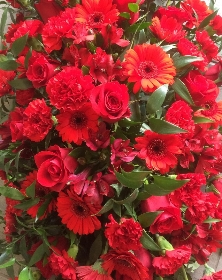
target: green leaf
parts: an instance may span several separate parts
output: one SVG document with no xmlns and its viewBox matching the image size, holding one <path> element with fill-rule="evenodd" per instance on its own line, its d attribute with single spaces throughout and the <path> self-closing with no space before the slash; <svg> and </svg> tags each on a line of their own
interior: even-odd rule
<svg viewBox="0 0 222 280">
<path fill-rule="evenodd" d="M 134 126 L 141 125 L 141 122 L 137 122 L 127 119 L 123 119 L 119 121 L 118 124 L 119 126 L 124 127 L 129 127 Z"/>
<path fill-rule="evenodd" d="M 128 197 L 124 199 L 119 201 L 115 200 L 113 200 L 116 204 L 120 204 L 119 205 L 132 203 L 137 197 L 139 193 L 139 190 L 137 189 L 135 189 Z"/>
<path fill-rule="evenodd" d="M 177 126 L 172 124 L 172 123 L 159 119 L 151 118 L 149 121 L 149 126 L 151 129 L 153 131 L 160 134 L 172 134 L 185 133 L 188 131 L 181 129 L 181 128 Z"/>
<path fill-rule="evenodd" d="M 168 90 L 168 86 L 167 85 L 163 85 L 156 90 L 155 90 L 149 98 L 147 104 L 147 112 L 150 113 L 154 113 L 160 109 L 164 101 Z"/>
<path fill-rule="evenodd" d="M 26 210 L 35 205 L 39 203 L 40 199 L 41 198 L 33 198 L 35 199 L 31 199 L 27 200 L 20 204 L 15 205 L 14 208 L 19 209 Z"/>
<path fill-rule="evenodd" d="M 69 156 L 76 158 L 78 158 L 82 156 L 86 156 L 85 155 L 86 148 L 84 147 L 78 147 L 76 148 L 69 153 Z"/>
<path fill-rule="evenodd" d="M 20 240 L 19 249 L 20 251 L 22 256 L 25 260 L 28 264 L 29 258 L 30 260 L 30 255 L 28 254 L 27 245 L 26 238 L 25 236 Z"/>
<path fill-rule="evenodd" d="M 32 266 L 42 259 L 44 254 L 45 254 L 44 244 L 41 244 L 35 251 L 33 255 L 32 255 L 30 260 L 29 262 L 29 266 Z"/>
<path fill-rule="evenodd" d="M 88 75 L 89 73 L 89 68 L 87 66 L 83 65 L 81 68 L 83 75 Z"/>
<path fill-rule="evenodd" d="M 133 180 L 138 180 L 143 181 L 150 173 L 150 171 L 137 171 L 135 170 L 131 172 L 127 172 L 123 170 L 122 169 L 122 174 L 126 177 Z"/>
<path fill-rule="evenodd" d="M 135 33 L 143 29 L 145 29 L 149 27 L 152 23 L 150 22 L 143 22 L 139 23 L 136 23 L 130 26 L 126 29 L 126 32 L 133 33 Z"/>
<path fill-rule="evenodd" d="M 127 172 L 122 171 L 122 174 L 117 172 L 115 172 L 115 174 L 119 182 L 125 186 L 129 188 L 135 189 L 139 187 L 143 184 L 143 181 L 150 172 L 149 171 Z"/>
<path fill-rule="evenodd" d="M 214 121 L 208 118 L 204 117 L 200 117 L 194 116 L 193 119 L 195 123 L 214 123 Z"/>
<path fill-rule="evenodd" d="M 119 14 L 119 16 L 124 18 L 129 19 L 131 18 L 129 13 L 125 12 L 123 12 Z"/>
<path fill-rule="evenodd" d="M 18 277 L 18 280 L 29 280 L 29 268 L 27 267 L 25 267 L 20 273 Z"/>
<path fill-rule="evenodd" d="M 141 192 L 140 192 L 137 197 L 137 200 L 145 200 L 151 196 L 151 194 L 145 191 Z"/>
<path fill-rule="evenodd" d="M 202 29 L 209 24 L 212 19 L 217 15 L 218 11 L 217 9 L 216 11 L 215 11 L 211 14 L 209 15 L 205 18 L 204 19 L 200 24 L 198 28 L 198 29 Z"/>
<path fill-rule="evenodd" d="M 31 46 L 25 57 L 25 61 L 24 64 L 26 69 L 28 69 L 28 66 L 29 60 L 32 55 L 32 48 Z"/>
<path fill-rule="evenodd" d="M 25 90 L 33 87 L 32 82 L 25 78 L 23 79 L 18 79 L 12 80 L 8 82 L 12 87 L 16 89 Z"/>
<path fill-rule="evenodd" d="M 140 30 L 139 33 L 138 44 L 142 44 L 147 42 L 147 40 L 146 35 L 144 30 Z"/>
<path fill-rule="evenodd" d="M 128 3 L 128 7 L 131 12 L 136 13 L 139 11 L 139 5 L 136 3 Z"/>
<path fill-rule="evenodd" d="M 167 52 L 172 49 L 176 48 L 176 45 L 174 44 L 169 44 L 171 45 L 166 45 L 162 46 L 160 45 L 161 48 L 166 52 Z"/>
<path fill-rule="evenodd" d="M 152 251 L 161 251 L 161 249 L 155 242 L 146 232 L 144 229 L 142 237 L 141 236 L 140 241 L 144 248 Z"/>
<path fill-rule="evenodd" d="M 98 259 L 102 252 L 102 236 L 101 232 L 100 232 L 92 244 L 91 249 L 90 247 L 89 258 L 90 264 L 96 263 L 94 262 Z"/>
<path fill-rule="evenodd" d="M 0 264 L 0 269 L 5 268 L 11 266 L 15 263 L 15 258 L 12 258 L 5 263 L 1 265 Z"/>
<path fill-rule="evenodd" d="M 207 219 L 202 223 L 214 223 L 221 222 L 222 220 L 220 219 L 209 218 Z"/>
<path fill-rule="evenodd" d="M 189 181 L 188 179 L 181 180 L 173 179 L 172 178 L 163 176 L 153 175 L 154 180 L 154 184 L 158 185 L 161 189 L 168 191 L 173 191 L 181 187 Z"/>
<path fill-rule="evenodd" d="M 4 31 L 6 24 L 7 19 L 8 7 L 4 8 L 4 10 L 2 14 L 0 25 L 0 35 L 3 39 L 4 35 Z"/>
<path fill-rule="evenodd" d="M 109 199 L 103 206 L 101 210 L 96 214 L 99 215 L 103 214 L 107 212 L 113 208 L 114 203 L 113 199 Z"/>
<path fill-rule="evenodd" d="M 148 194 L 157 196 L 163 196 L 168 194 L 172 192 L 171 191 L 167 191 L 160 188 L 158 185 L 154 184 L 148 184 L 144 186 L 145 189 Z"/>
<path fill-rule="evenodd" d="M 178 78 L 175 78 L 175 81 L 173 85 L 172 86 L 172 87 L 177 94 L 183 99 L 191 105 L 195 105 L 189 92 L 187 88 L 183 82 Z"/>
<path fill-rule="evenodd" d="M 27 196 L 32 198 L 33 200 L 35 197 L 35 191 L 36 181 L 34 181 L 30 186 L 26 188 L 26 194 Z"/>
<path fill-rule="evenodd" d="M 23 200 L 25 197 L 20 191 L 14 188 L 5 186 L 1 186 L 0 189 L 0 193 L 6 197 L 8 197 L 15 200 Z"/>
<path fill-rule="evenodd" d="M 190 56 L 189 55 L 185 56 L 181 56 L 173 58 L 173 62 L 175 67 L 178 69 L 183 67 L 192 63 L 192 62 L 201 61 L 203 60 L 203 58 L 194 56 Z"/>
<path fill-rule="evenodd" d="M 43 215 L 44 215 L 45 212 L 48 207 L 48 206 L 50 203 L 52 199 L 52 197 L 49 193 L 48 198 L 46 195 L 45 199 L 46 198 L 45 200 L 39 208 L 36 216 L 36 219 L 38 219 Z"/>
<path fill-rule="evenodd" d="M 12 45 L 11 50 L 14 56 L 17 57 L 23 50 L 26 44 L 28 38 L 28 34 L 23 35 L 25 36 L 20 37 L 13 42 Z"/>
<path fill-rule="evenodd" d="M 142 214 L 138 216 L 138 219 L 142 227 L 146 228 L 150 226 L 154 221 L 158 215 L 162 213 L 162 211 L 158 211 L 154 212 L 147 212 Z"/>
<path fill-rule="evenodd" d="M 12 71 L 17 69 L 18 65 L 18 63 L 14 60 L 8 60 L 4 61 L 1 61 L 0 64 L 0 69 L 7 71 Z"/>
</svg>

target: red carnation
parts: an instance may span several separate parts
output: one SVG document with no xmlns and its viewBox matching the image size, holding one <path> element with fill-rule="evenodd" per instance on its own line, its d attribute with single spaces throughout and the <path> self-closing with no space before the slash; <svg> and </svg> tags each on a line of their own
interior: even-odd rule
<svg viewBox="0 0 222 280">
<path fill-rule="evenodd" d="M 173 103 L 167 111 L 165 117 L 166 121 L 167 121 L 178 126 L 183 129 L 188 131 L 188 133 L 181 134 L 181 137 L 186 138 L 192 138 L 192 137 L 194 133 L 195 125 L 193 120 L 192 117 L 193 110 L 191 108 L 186 102 L 182 101 L 177 101 Z"/>
<path fill-rule="evenodd" d="M 185 246 L 181 246 L 173 250 L 166 250 L 165 256 L 158 257 L 154 257 L 153 261 L 153 265 L 155 269 L 156 274 L 161 276 L 164 277 L 175 273 L 182 265 L 187 263 L 189 261 L 191 254 L 191 249 Z"/>
<path fill-rule="evenodd" d="M 90 92 L 94 87 L 92 83 L 92 78 L 88 75 L 83 76 L 82 71 L 75 67 L 67 67 L 50 79 L 46 87 L 46 90 L 49 96 L 51 104 L 55 106 L 58 109 L 62 109 L 66 111 L 69 110 L 74 110 L 79 108 L 87 103 L 89 99 Z"/>
<path fill-rule="evenodd" d="M 95 132 L 98 130 L 98 116 L 93 109 L 92 109 L 90 104 L 85 104 L 85 105 L 78 109 L 74 111 L 69 111 L 63 112 L 56 116 L 58 121 L 56 128 L 59 132 L 59 134 L 64 142 L 66 141 L 70 143 L 73 142 L 77 144 L 77 145 L 81 145 L 83 140 L 84 141 L 85 141 L 89 139 L 89 130 Z"/>
<path fill-rule="evenodd" d="M 46 85 L 48 81 L 51 77 L 55 75 L 56 71 L 55 69 L 58 67 L 58 63 L 54 61 L 42 54 L 37 52 L 33 51 L 31 56 L 29 60 L 29 65 L 26 73 L 27 77 L 31 82 L 32 80 L 33 85 L 35 88 L 39 88 Z"/>
<path fill-rule="evenodd" d="M 182 38 L 186 35 L 186 33 L 183 29 L 182 24 L 178 22 L 175 18 L 171 17 L 166 17 L 168 16 L 163 15 L 160 20 L 158 17 L 154 17 L 152 20 L 152 24 L 150 27 L 150 29 L 154 34 L 156 36 L 161 40 L 163 40 L 169 43 L 173 43 L 176 42 Z"/>
<path fill-rule="evenodd" d="M 222 35 L 222 16 L 220 15 L 216 15 L 212 21 L 211 20 L 210 25 L 213 29 L 214 30 L 215 30 L 217 35 Z"/>
<path fill-rule="evenodd" d="M 88 203 L 83 199 L 73 192 L 68 190 L 67 193 L 60 191 L 57 203 L 57 208 L 58 214 L 62 219 L 62 223 L 66 225 L 68 229 L 72 231 L 81 235 L 93 233 L 95 230 L 99 230 L 101 227 L 101 223 L 95 215 L 101 209 L 96 209 L 92 206 L 90 202 Z"/>
<path fill-rule="evenodd" d="M 75 9 L 76 13 L 76 21 L 79 22 L 86 23 L 89 27 L 90 28 L 101 28 L 105 25 L 106 25 L 110 24 L 111 25 L 115 23 L 118 19 L 119 12 L 118 11 L 112 3 L 112 1 L 108 0 L 96 0 L 98 1 L 90 0 L 82 0 L 82 4 L 83 5 L 77 4 Z"/>
<path fill-rule="evenodd" d="M 148 130 L 144 132 L 144 136 L 135 138 L 137 144 L 134 146 L 139 152 L 137 156 L 142 159 L 145 159 L 147 167 L 152 170 L 158 171 L 163 174 L 169 172 L 170 168 L 174 168 L 177 164 L 177 159 L 176 155 L 181 153 L 182 143 L 178 135 L 169 135 L 159 134 Z"/>
<path fill-rule="evenodd" d="M 219 49 L 218 47 L 210 37 L 207 31 L 205 30 L 203 31 L 196 31 L 196 39 L 198 43 L 199 43 L 201 47 L 201 51 L 205 53 L 206 57 L 207 57 L 209 62 L 218 55 L 218 51 Z"/>
<path fill-rule="evenodd" d="M 115 251 L 112 250 L 106 254 L 101 256 L 104 262 L 103 261 L 102 267 L 110 274 L 114 271 L 116 271 L 116 275 L 121 275 L 122 277 L 126 277 L 129 280 L 150 280 L 150 277 L 148 273 L 148 269 L 143 266 L 142 264 L 131 252 Z"/>
<path fill-rule="evenodd" d="M 128 90 L 126 86 L 118 83 L 119 82 L 110 82 L 98 86 L 91 91 L 91 95 L 90 98 L 92 105 L 93 109 L 106 121 L 112 123 L 116 122 L 120 120 L 125 117 L 129 117 L 130 116 L 129 105 L 129 95 Z"/>
<path fill-rule="evenodd" d="M 17 74 L 13 71 L 5 71 L 1 69 L 0 70 L 0 97 L 1 97 L 8 94 L 13 94 L 12 88 L 9 84 L 8 82 L 14 79 L 16 75 Z"/>
<path fill-rule="evenodd" d="M 212 275 L 208 275 L 210 274 L 206 275 L 199 280 L 221 280 L 222 278 L 222 270 L 211 274 Z"/>
<path fill-rule="evenodd" d="M 134 250 L 138 250 L 141 246 L 140 239 L 142 235 L 142 228 L 139 223 L 135 221 L 131 218 L 130 219 L 122 218 L 121 219 L 119 224 L 115 221 L 112 215 L 110 214 L 108 218 L 109 218 L 110 222 L 106 224 L 105 235 L 108 240 L 110 247 L 117 250 L 117 249 L 121 248 L 121 250 L 125 251 Z"/>
<path fill-rule="evenodd" d="M 23 124 L 24 110 L 25 109 L 17 107 L 10 113 L 9 117 L 10 123 L 10 128 L 12 140 L 12 142 L 20 141 L 24 140 Z"/>
<path fill-rule="evenodd" d="M 73 173 L 77 166 L 77 162 L 75 158 L 68 155 L 72 150 L 65 148 L 61 148 L 56 145 L 49 147 L 47 151 L 42 151 L 36 154 L 34 158 L 36 164 L 38 168 L 37 179 L 42 186 L 47 187 L 54 191 L 58 191 L 62 190 L 65 186 L 68 180 L 70 174 Z"/>
<path fill-rule="evenodd" d="M 57 276 L 60 275 L 61 275 L 63 279 L 72 280 L 76 280 L 76 268 L 78 264 L 73 258 L 71 258 L 65 250 L 60 251 L 60 250 L 55 247 L 53 247 L 53 253 L 49 256 L 48 261 L 53 273 Z"/>
<path fill-rule="evenodd" d="M 31 140 L 31 141 L 38 142 L 44 139 L 53 125 L 51 110 L 51 108 L 47 106 L 44 99 L 36 99 L 29 103 L 28 107 L 24 110 L 23 126 L 24 136 L 25 136 Z"/>
</svg>

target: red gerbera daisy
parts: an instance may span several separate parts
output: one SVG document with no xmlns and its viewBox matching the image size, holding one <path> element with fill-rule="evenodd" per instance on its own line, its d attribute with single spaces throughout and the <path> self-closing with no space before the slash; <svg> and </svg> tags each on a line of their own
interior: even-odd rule
<svg viewBox="0 0 222 280">
<path fill-rule="evenodd" d="M 129 76 L 128 81 L 131 82 L 135 82 L 133 90 L 134 93 L 137 93 L 142 86 L 142 90 L 146 92 L 152 92 L 164 84 L 173 84 L 176 73 L 173 63 L 172 59 L 163 51 L 161 47 L 154 45 L 146 44 L 138 45 L 133 49 L 128 50 L 125 56 L 125 62 L 122 64 L 125 69 L 125 75 Z"/>
<path fill-rule="evenodd" d="M 82 141 L 85 141 L 89 139 L 89 129 L 92 131 L 96 132 L 98 129 L 98 116 L 93 110 L 89 104 L 86 104 L 86 105 L 77 110 L 69 112 L 64 112 L 56 116 L 58 121 L 58 126 L 57 124 L 56 128 L 59 132 L 60 136 L 62 137 L 62 141 L 71 143 L 72 141 L 78 145 L 81 145 Z"/>
<path fill-rule="evenodd" d="M 111 276 L 107 275 L 106 271 L 102 268 L 100 262 L 96 262 L 93 266 L 79 266 L 76 268 L 77 276 L 79 280 L 112 280 L 113 278 Z"/>
<path fill-rule="evenodd" d="M 145 159 L 147 167 L 154 170 L 158 171 L 163 174 L 168 172 L 170 168 L 174 168 L 177 163 L 177 157 L 174 155 L 181 154 L 182 143 L 178 135 L 166 135 L 160 134 L 147 130 L 145 132 L 143 137 L 138 137 L 134 139 L 138 142 L 134 147 L 139 150 L 138 157 L 142 159 Z"/>
<path fill-rule="evenodd" d="M 79 22 L 87 23 L 90 28 L 101 28 L 105 25 L 111 24 L 115 23 L 118 19 L 119 12 L 118 11 L 112 3 L 112 1 L 108 0 L 82 0 L 82 5 L 78 4 L 77 3 L 75 11 L 76 13 L 76 21 Z"/>
<path fill-rule="evenodd" d="M 165 41 L 169 43 L 171 43 L 175 42 L 184 37 L 186 33 L 183 29 L 182 24 L 178 22 L 175 18 L 171 17 L 166 17 L 168 16 L 163 15 L 160 20 L 158 17 L 154 17 L 152 20 L 152 24 L 150 27 L 151 31 L 160 39 Z"/>
<path fill-rule="evenodd" d="M 150 278 L 148 274 L 148 269 L 144 267 L 140 261 L 130 252 L 114 251 L 110 251 L 110 252 L 106 254 L 101 256 L 101 258 L 105 261 L 102 265 L 105 270 L 110 274 L 114 271 L 115 271 L 120 275 L 126 276 L 128 280 L 149 280 Z"/>
<path fill-rule="evenodd" d="M 58 214 L 62 219 L 62 223 L 66 225 L 72 231 L 81 235 L 84 234 L 89 234 L 101 228 L 101 223 L 95 215 L 100 209 L 96 209 L 94 208 L 76 194 L 68 190 L 67 194 L 61 191 L 58 198 L 57 204 L 57 208 Z"/>
</svg>

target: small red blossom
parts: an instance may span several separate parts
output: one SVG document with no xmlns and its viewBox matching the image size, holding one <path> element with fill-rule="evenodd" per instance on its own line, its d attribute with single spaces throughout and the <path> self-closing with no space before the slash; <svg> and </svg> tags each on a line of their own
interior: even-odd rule
<svg viewBox="0 0 222 280">
<path fill-rule="evenodd" d="M 81 235 L 86 235 L 92 233 L 96 230 L 98 230 L 101 228 L 101 224 L 99 220 L 95 215 L 101 209 L 95 209 L 90 203 L 86 203 L 84 199 L 81 198 L 76 194 L 68 190 L 66 195 L 66 192 L 61 191 L 57 200 L 57 208 L 58 214 L 62 219 L 62 223 L 66 225 L 68 229 L 72 231 Z"/>
<path fill-rule="evenodd" d="M 63 112 L 56 116 L 58 123 L 55 129 L 59 131 L 59 135 L 61 136 L 63 141 L 66 141 L 70 143 L 73 142 L 77 144 L 77 145 L 81 145 L 83 141 L 85 141 L 89 139 L 89 129 L 95 133 L 98 129 L 98 116 L 93 109 L 92 109 L 90 104 L 87 104 L 74 111 L 71 111 Z"/>
<path fill-rule="evenodd" d="M 127 280 L 135 280 L 133 279 L 142 280 L 150 280 L 149 274 L 148 273 L 148 269 L 144 267 L 140 261 L 130 252 L 118 251 L 111 251 L 101 256 L 102 260 L 103 260 L 102 267 L 110 274 L 114 271 L 116 271 L 116 274 L 120 275 L 127 278 Z"/>
<path fill-rule="evenodd" d="M 218 35 L 222 35 L 222 16 L 220 15 L 216 15 L 210 23 L 210 25 L 216 33 Z"/>
<path fill-rule="evenodd" d="M 58 66 L 58 62 L 54 61 L 42 54 L 37 52 L 33 51 L 31 56 L 29 60 L 29 63 L 28 68 L 26 73 L 27 77 L 31 82 L 32 80 L 33 85 L 35 88 L 39 88 L 46 85 L 49 79 L 52 77 L 56 74 L 56 69 Z"/>
<path fill-rule="evenodd" d="M 24 110 L 23 125 L 23 133 L 26 137 L 35 142 L 38 142 L 44 139 L 53 125 L 51 110 L 51 108 L 47 106 L 44 99 L 36 99 L 29 103 L 28 107 Z"/>
<path fill-rule="evenodd" d="M 110 221 L 110 222 L 106 224 L 105 235 L 108 240 L 109 244 L 113 249 L 118 250 L 120 247 L 122 251 L 137 250 L 141 247 L 140 239 L 142 235 L 142 228 L 140 224 L 131 218 L 130 219 L 122 218 L 121 219 L 119 224 L 116 222 L 111 213 L 108 217 Z"/>
<path fill-rule="evenodd" d="M 14 111 L 11 112 L 9 116 L 10 124 L 10 128 L 12 140 L 12 142 L 20 141 L 24 140 L 25 137 L 24 136 L 23 125 L 24 109 L 17 107 L 16 107 Z"/>
<path fill-rule="evenodd" d="M 144 133 L 144 136 L 135 138 L 137 143 L 133 146 L 139 151 L 137 156 L 142 159 L 145 159 L 147 167 L 152 170 L 158 171 L 163 174 L 168 172 L 170 169 L 175 167 L 177 163 L 176 155 L 181 154 L 181 149 L 183 146 L 179 136 L 175 135 L 166 135 L 160 134 L 146 130 Z"/>
<path fill-rule="evenodd" d="M 182 246 L 170 251 L 168 250 L 167 249 L 165 255 L 160 257 L 154 257 L 153 262 L 153 264 L 156 274 L 161 276 L 163 277 L 171 275 L 175 273 L 181 266 L 189 261 L 191 254 L 191 249 L 185 246 Z"/>
<path fill-rule="evenodd" d="M 99 0 L 95 1 L 91 0 L 83 0 L 81 5 L 77 4 L 75 9 L 76 11 L 76 21 L 78 22 L 85 23 L 91 28 L 101 28 L 105 25 L 111 24 L 111 25 L 115 23 L 118 19 L 119 12 L 118 11 L 112 3 L 112 1 L 108 0 Z"/>
<path fill-rule="evenodd" d="M 55 106 L 57 109 L 61 109 L 65 111 L 70 110 L 68 111 L 77 109 L 86 104 L 89 100 L 90 91 L 94 88 L 92 82 L 92 78 L 88 75 L 83 76 L 82 71 L 75 67 L 67 67 L 50 79 L 46 86 L 46 90 L 49 96 L 51 104 Z"/>
<path fill-rule="evenodd" d="M 14 79 L 16 75 L 17 74 L 13 71 L 5 71 L 1 69 L 0 70 L 0 97 L 1 97 L 8 94 L 13 94 L 12 88 L 9 84 L 8 82 Z"/>
<path fill-rule="evenodd" d="M 222 269 L 221 271 L 215 272 L 210 275 L 208 275 L 210 274 L 206 275 L 199 280 L 221 280 L 222 278 Z"/>
<path fill-rule="evenodd" d="M 126 86 L 121 84 L 118 82 L 108 82 L 110 83 L 103 84 L 96 87 L 91 91 L 90 100 L 93 108 L 95 112 L 96 112 L 106 121 L 110 123 L 113 123 L 118 121 L 125 117 L 129 117 L 130 115 L 129 106 L 129 95 L 128 90 Z"/>
<path fill-rule="evenodd" d="M 205 30 L 203 31 L 196 31 L 196 39 L 198 43 L 199 43 L 201 47 L 201 51 L 204 52 L 209 62 L 218 55 L 219 48 L 218 47 L 213 41 L 210 37 L 207 31 Z"/>
<path fill-rule="evenodd" d="M 32 88 L 25 90 L 16 90 L 15 95 L 16 93 L 16 100 L 17 104 L 19 104 L 21 106 L 26 106 L 32 101 L 35 94 L 35 90 Z"/>
<path fill-rule="evenodd" d="M 67 148 L 61 148 L 56 145 L 48 147 L 48 150 L 39 152 L 34 156 L 35 162 L 38 168 L 37 181 L 43 186 L 49 188 L 54 191 L 61 191 L 65 186 L 68 180 L 70 173 L 73 173 L 77 166 L 77 162 L 75 158 L 68 155 L 72 151 Z"/>
<path fill-rule="evenodd" d="M 161 40 L 163 40 L 169 43 L 173 43 L 176 42 L 181 39 L 186 35 L 186 33 L 183 29 L 182 24 L 178 22 L 175 18 L 171 17 L 167 17 L 166 15 L 163 15 L 160 19 L 157 17 L 152 18 L 152 25 L 149 27 L 150 29 L 154 34 L 156 36 Z"/>
<path fill-rule="evenodd" d="M 60 275 L 61 275 L 63 279 L 71 280 L 75 280 L 77 279 L 76 274 L 76 268 L 78 264 L 73 258 L 71 258 L 65 250 L 60 251 L 55 247 L 53 247 L 53 253 L 48 257 L 48 261 L 53 273 L 57 276 Z"/>
<path fill-rule="evenodd" d="M 98 131 L 95 132 L 91 129 L 90 128 L 88 132 L 89 134 L 89 139 L 86 140 L 86 144 L 91 150 L 96 151 L 99 149 L 103 149 L 107 147 L 110 143 L 110 130 L 106 129 L 106 125 L 104 122 L 100 122 L 98 127 Z"/>
<path fill-rule="evenodd" d="M 119 45 L 117 46 L 125 47 L 129 45 L 131 43 L 127 40 L 123 39 L 120 38 L 123 36 L 123 30 L 122 28 L 118 28 L 114 26 L 104 26 L 100 31 L 103 37 L 104 41 L 104 47 L 107 48 L 111 45 L 114 44 Z"/>
<path fill-rule="evenodd" d="M 189 15 L 183 9 L 179 8 L 178 8 L 174 6 L 162 7 L 163 6 L 157 8 L 159 9 L 153 14 L 159 18 L 163 17 L 164 15 L 168 18 L 172 18 L 176 19 L 179 23 L 183 24 L 189 20 Z"/>
</svg>

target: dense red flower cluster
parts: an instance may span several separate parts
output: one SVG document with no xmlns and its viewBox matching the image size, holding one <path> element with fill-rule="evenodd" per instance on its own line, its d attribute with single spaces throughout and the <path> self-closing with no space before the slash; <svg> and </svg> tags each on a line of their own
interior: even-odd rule
<svg viewBox="0 0 222 280">
<path fill-rule="evenodd" d="M 185 280 L 189 278 L 190 267 L 206 264 L 211 254 L 222 247 L 222 101 L 218 100 L 219 88 L 222 84 L 222 58 L 220 54 L 222 37 L 222 17 L 216 14 L 212 0 L 209 8 L 203 0 L 167 1 L 167 5 L 160 5 L 164 1 L 108 0 L 41 0 L 35 1 L 9 0 L 1 20 L 1 31 L 5 29 L 5 19 L 15 13 L 11 6 L 20 8 L 2 38 L 0 56 L 0 176 L 4 183 L 0 188 L 0 194 L 6 197 L 6 210 L 2 218 L 6 242 L 1 242 L 1 267 L 7 267 L 11 278 L 13 263 L 20 266 L 18 279 L 41 279 L 48 280 L 52 278 L 75 280 L 130 280 L 177 279 L 182 271 Z M 210 267 L 201 280 L 221 279 L 221 272 L 213 273 Z M 18 253 L 25 260 L 16 262 L 15 258 Z"/>
</svg>

